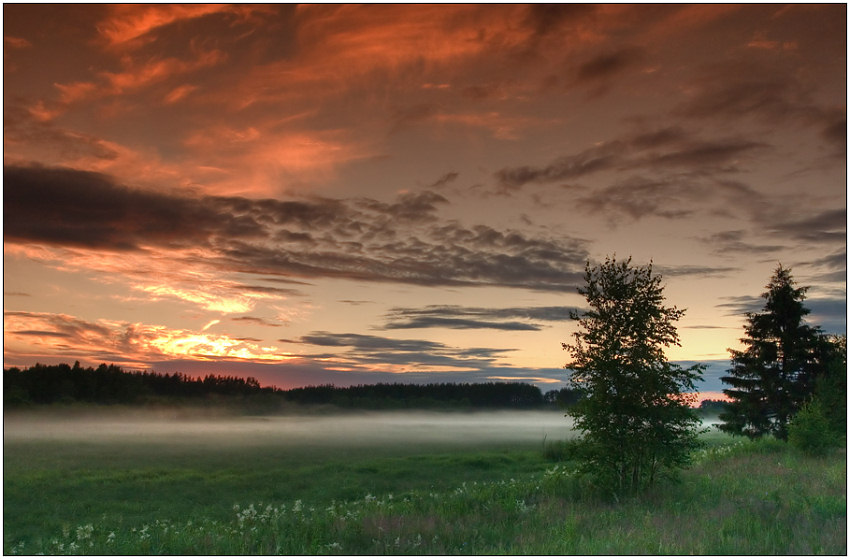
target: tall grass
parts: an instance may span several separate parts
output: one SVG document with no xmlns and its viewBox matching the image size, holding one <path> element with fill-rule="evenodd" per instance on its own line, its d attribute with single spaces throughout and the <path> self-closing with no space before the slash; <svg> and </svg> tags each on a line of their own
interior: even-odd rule
<svg viewBox="0 0 850 559">
<path fill-rule="evenodd" d="M 675 483 L 667 483 L 644 495 L 618 503 L 595 493 L 574 475 L 572 463 L 545 461 L 541 451 L 459 451 L 431 455 L 352 457 L 347 473 L 361 471 L 363 480 L 383 478 L 396 471 L 394 490 L 361 492 L 356 498 L 344 498 L 304 487 L 304 497 L 267 501 L 251 500 L 249 490 L 214 516 L 170 509 L 178 497 L 163 498 L 162 506 L 143 522 L 123 522 L 120 515 L 75 524 L 69 517 L 61 531 L 19 539 L 7 538 L 3 546 L 6 553 L 87 554 L 631 554 L 846 554 L 846 474 L 844 453 L 814 459 L 797 453 L 783 443 L 733 441 L 712 443 L 697 456 L 697 463 Z M 413 464 L 426 464 L 432 468 L 440 462 L 448 483 L 440 485 Z M 324 482 L 339 481 L 334 472 L 324 471 Z M 159 483 L 156 474 L 146 481 L 152 488 Z"/>
</svg>

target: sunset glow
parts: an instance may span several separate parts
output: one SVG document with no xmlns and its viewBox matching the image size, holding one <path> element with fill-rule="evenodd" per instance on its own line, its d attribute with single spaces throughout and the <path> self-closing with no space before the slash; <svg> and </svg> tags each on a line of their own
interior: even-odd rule
<svg viewBox="0 0 850 559">
<path fill-rule="evenodd" d="M 585 303 L 576 292 L 586 265 L 611 255 L 653 265 L 663 277 L 669 304 L 688 310 L 678 325 L 682 344 L 667 351 L 672 361 L 708 364 L 702 397 L 721 398 L 719 377 L 729 366 L 728 348 L 738 348 L 747 312 L 761 309 L 763 288 L 780 261 L 808 291 L 809 320 L 831 334 L 846 332 L 846 5 L 806 5 L 142 5 L 6 4 L 4 10 L 4 366 L 81 361 L 84 366 L 105 363 L 168 372 L 250 375 L 279 388 L 330 383 L 523 381 L 548 389 L 564 386 L 568 356 L 560 347 L 576 328 L 568 313 Z"/>
</svg>

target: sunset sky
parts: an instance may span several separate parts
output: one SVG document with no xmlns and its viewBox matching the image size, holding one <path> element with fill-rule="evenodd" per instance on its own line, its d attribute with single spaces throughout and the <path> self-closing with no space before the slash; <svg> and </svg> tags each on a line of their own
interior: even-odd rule
<svg viewBox="0 0 850 559">
<path fill-rule="evenodd" d="M 663 276 L 667 303 L 687 310 L 678 324 L 682 345 L 667 352 L 673 361 L 710 365 L 702 390 L 713 395 L 743 332 L 746 312 L 762 308 L 761 294 L 779 262 L 809 291 L 810 322 L 836 334 L 846 332 L 846 5 L 313 5 L 4 5 L 4 366 L 59 362 L 108 363 L 167 372 L 249 375 L 279 387 L 332 383 L 530 381 L 547 390 L 563 387 L 569 355 L 560 348 L 575 329 L 568 310 L 582 307 L 583 266 L 611 256 L 653 266 Z"/>
</svg>

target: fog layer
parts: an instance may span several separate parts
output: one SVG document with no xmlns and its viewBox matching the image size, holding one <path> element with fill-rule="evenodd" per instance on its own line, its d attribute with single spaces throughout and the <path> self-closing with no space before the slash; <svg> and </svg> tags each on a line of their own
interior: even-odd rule
<svg viewBox="0 0 850 559">
<path fill-rule="evenodd" d="M 341 446 L 378 444 L 413 445 L 428 443 L 462 444 L 469 443 L 539 443 L 545 440 L 567 439 L 573 435 L 571 420 L 559 411 L 521 411 L 452 413 L 430 412 L 391 412 L 351 413 L 328 415 L 223 417 L 181 417 L 178 412 L 135 412 L 129 413 L 99 412 L 94 414 L 69 416 L 27 413 L 6 413 L 4 419 L 4 442 L 21 442 L 29 440 L 58 440 L 67 442 L 106 443 L 119 441 L 125 443 L 139 442 L 216 444 L 224 446 L 243 445 L 304 445 Z"/>
</svg>

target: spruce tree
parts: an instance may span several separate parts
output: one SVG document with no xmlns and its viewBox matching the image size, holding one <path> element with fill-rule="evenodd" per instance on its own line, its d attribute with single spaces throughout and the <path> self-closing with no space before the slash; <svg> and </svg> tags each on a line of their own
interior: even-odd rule
<svg viewBox="0 0 850 559">
<path fill-rule="evenodd" d="M 719 426 L 723 431 L 755 438 L 768 434 L 787 441 L 787 426 L 790 419 L 813 393 L 816 379 L 822 368 L 817 355 L 819 329 L 804 323 L 804 317 L 810 312 L 803 304 L 808 287 L 797 287 L 789 269 L 783 268 L 780 263 L 762 296 L 766 301 L 762 313 L 746 313 L 745 337 L 740 339 L 745 347 L 743 351 L 730 349 L 732 367 L 721 380 L 733 388 L 723 389 L 730 401 L 726 411 L 719 416 L 722 422 Z"/>
<path fill-rule="evenodd" d="M 667 361 L 664 349 L 680 342 L 674 323 L 684 314 L 683 310 L 665 306 L 660 276 L 652 274 L 652 265 L 633 267 L 630 260 L 620 263 L 610 258 L 597 267 L 586 266 L 585 275 L 586 286 L 577 290 L 587 298 L 589 309 L 580 314 L 573 312 L 570 317 L 578 321 L 579 329 L 574 333 L 575 343 L 561 345 L 572 354 L 570 385 L 585 396 L 568 411 L 581 435 L 579 445 L 583 459 L 581 469 L 595 478 L 600 485 L 618 494 L 654 484 L 659 473 L 672 471 L 688 464 L 691 450 L 697 445 L 699 420 L 690 406 L 695 402 L 695 384 L 703 367 L 699 365 L 684 369 Z"/>
</svg>

